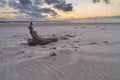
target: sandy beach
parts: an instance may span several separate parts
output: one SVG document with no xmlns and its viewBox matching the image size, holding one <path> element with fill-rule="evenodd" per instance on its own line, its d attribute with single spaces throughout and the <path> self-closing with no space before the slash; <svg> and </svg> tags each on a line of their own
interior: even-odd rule
<svg viewBox="0 0 120 80">
<path fill-rule="evenodd" d="M 6 23 L 4 24 L 0 23 L 0 80 L 120 80 L 120 24 L 116 23 L 105 23 L 100 23 L 88 24 L 90 23 L 78 24 L 67 24 L 58 23 L 62 25 L 54 24 L 34 24 L 34 29 L 38 32 L 39 36 L 44 37 L 50 37 L 54 35 L 58 37 L 68 35 L 70 36 L 66 36 L 70 39 L 60 39 L 56 42 L 51 43 L 46 45 L 41 45 L 31 46 L 27 45 L 27 39 L 31 37 L 29 33 L 28 27 L 29 23 L 24 24 L 20 24 Z M 51 56 L 52 52 L 53 53 L 57 54 L 55 56 Z M 69 37 L 72 36 L 74 37 Z"/>
</svg>

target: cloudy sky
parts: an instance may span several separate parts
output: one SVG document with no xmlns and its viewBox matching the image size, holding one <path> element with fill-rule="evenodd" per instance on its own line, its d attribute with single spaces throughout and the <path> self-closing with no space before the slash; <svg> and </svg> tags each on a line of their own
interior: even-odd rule
<svg viewBox="0 0 120 80">
<path fill-rule="evenodd" d="M 59 19 L 57 20 L 70 19 L 86 18 L 97 17 L 114 16 L 119 16 L 120 14 L 120 0 L 110 0 L 110 3 L 108 4 L 103 1 L 105 0 L 100 0 L 100 2 L 94 3 L 93 4 L 93 0 L 0 0 L 0 20 L 31 20 L 29 19 L 38 20 L 50 19 L 54 20 Z"/>
</svg>

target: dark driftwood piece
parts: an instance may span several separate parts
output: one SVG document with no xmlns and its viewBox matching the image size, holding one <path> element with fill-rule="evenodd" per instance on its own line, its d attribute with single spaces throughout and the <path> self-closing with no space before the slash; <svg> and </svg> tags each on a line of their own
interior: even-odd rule
<svg viewBox="0 0 120 80">
<path fill-rule="evenodd" d="M 36 31 L 35 32 L 32 26 L 32 21 L 28 28 L 30 32 L 31 37 L 32 35 L 32 40 L 30 37 L 28 40 L 28 45 L 34 46 L 35 45 L 39 44 L 40 45 L 44 45 L 49 44 L 49 43 L 58 41 L 58 39 L 56 38 L 43 38 L 39 36 L 38 35 Z"/>
</svg>

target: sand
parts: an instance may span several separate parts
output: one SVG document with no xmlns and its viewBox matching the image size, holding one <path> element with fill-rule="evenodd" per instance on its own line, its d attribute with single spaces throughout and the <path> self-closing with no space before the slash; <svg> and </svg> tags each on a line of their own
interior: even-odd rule
<svg viewBox="0 0 120 80">
<path fill-rule="evenodd" d="M 0 80 L 120 80 L 120 25 L 118 24 L 99 24 L 95 23 L 97 24 L 79 24 L 75 25 L 69 24 L 62 26 L 54 24 L 50 25 L 42 25 L 38 24 L 33 26 L 36 26 L 34 30 L 38 31 L 39 35 L 43 37 L 49 37 L 53 35 L 60 37 L 66 35 L 71 35 L 75 37 L 67 37 L 70 39 L 65 40 L 61 39 L 57 42 L 51 43 L 47 45 L 43 45 L 29 46 L 27 44 L 27 38 L 32 37 L 29 35 L 29 31 L 26 27 L 30 24 L 0 24 Z M 53 56 L 50 55 L 54 53 L 57 55 Z"/>
</svg>

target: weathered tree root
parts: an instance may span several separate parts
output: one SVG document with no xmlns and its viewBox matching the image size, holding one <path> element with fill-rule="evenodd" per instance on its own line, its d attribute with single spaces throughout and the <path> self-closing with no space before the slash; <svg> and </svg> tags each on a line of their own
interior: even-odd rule
<svg viewBox="0 0 120 80">
<path fill-rule="evenodd" d="M 45 38 L 39 37 L 36 31 L 35 32 L 32 26 L 32 21 L 28 28 L 30 32 L 30 34 L 32 37 L 33 38 L 28 38 L 28 45 L 33 46 L 37 45 L 37 44 L 41 45 L 45 45 L 50 43 L 58 41 L 58 38 Z"/>
</svg>

